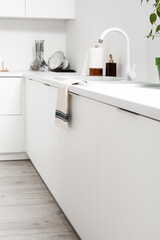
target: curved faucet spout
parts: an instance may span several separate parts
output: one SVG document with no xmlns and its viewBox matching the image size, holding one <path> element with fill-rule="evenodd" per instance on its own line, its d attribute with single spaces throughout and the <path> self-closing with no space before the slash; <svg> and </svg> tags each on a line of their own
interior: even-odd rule
<svg viewBox="0 0 160 240">
<path fill-rule="evenodd" d="M 129 74 L 131 73 L 130 58 L 130 41 L 128 36 L 122 29 L 116 28 L 110 28 L 106 30 L 105 30 L 100 37 L 99 42 L 99 43 L 103 43 L 103 41 L 106 35 L 107 35 L 111 32 L 117 32 L 119 33 L 124 37 L 126 45 L 126 65 L 125 74 L 126 78 L 129 78 L 130 80 L 131 76 L 131 75 L 134 76 L 132 75 L 134 74 Z"/>
</svg>

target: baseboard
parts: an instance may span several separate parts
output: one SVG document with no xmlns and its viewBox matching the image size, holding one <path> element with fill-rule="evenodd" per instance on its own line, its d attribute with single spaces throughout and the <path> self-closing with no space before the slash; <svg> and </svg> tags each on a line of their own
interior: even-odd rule
<svg viewBox="0 0 160 240">
<path fill-rule="evenodd" d="M 24 152 L 25 153 L 6 153 L 0 154 L 0 161 L 16 160 L 25 160 L 29 159 L 28 155 Z"/>
</svg>

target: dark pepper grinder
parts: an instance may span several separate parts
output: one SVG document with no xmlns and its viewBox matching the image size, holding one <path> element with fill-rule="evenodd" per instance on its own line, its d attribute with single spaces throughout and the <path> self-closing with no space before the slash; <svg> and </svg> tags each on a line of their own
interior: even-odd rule
<svg viewBox="0 0 160 240">
<path fill-rule="evenodd" d="M 112 54 L 109 54 L 109 58 L 110 58 L 108 62 L 107 64 L 106 62 L 106 76 L 109 76 L 116 77 L 116 62 L 115 64 L 112 56 Z"/>
</svg>

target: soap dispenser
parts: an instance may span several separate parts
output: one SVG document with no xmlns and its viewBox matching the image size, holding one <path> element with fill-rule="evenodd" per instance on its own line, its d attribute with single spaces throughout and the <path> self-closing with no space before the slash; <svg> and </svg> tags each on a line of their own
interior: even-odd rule
<svg viewBox="0 0 160 240">
<path fill-rule="evenodd" d="M 116 77 L 116 62 L 115 64 L 112 56 L 112 54 L 109 54 L 109 60 L 107 64 L 106 62 L 106 76 L 109 76 Z"/>
</svg>

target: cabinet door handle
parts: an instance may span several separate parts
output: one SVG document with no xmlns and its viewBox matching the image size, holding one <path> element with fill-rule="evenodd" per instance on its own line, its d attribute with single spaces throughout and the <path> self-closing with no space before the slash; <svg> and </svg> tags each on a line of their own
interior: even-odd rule
<svg viewBox="0 0 160 240">
<path fill-rule="evenodd" d="M 121 108 L 118 108 L 116 109 L 122 112 L 130 114 L 130 115 L 141 116 L 141 115 L 135 112 Z"/>
<path fill-rule="evenodd" d="M 79 94 L 75 93 L 69 92 L 69 95 L 74 96 L 79 96 Z"/>
<path fill-rule="evenodd" d="M 52 86 L 46 83 L 41 83 L 44 84 L 46 86 Z"/>
</svg>

